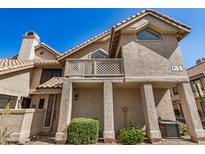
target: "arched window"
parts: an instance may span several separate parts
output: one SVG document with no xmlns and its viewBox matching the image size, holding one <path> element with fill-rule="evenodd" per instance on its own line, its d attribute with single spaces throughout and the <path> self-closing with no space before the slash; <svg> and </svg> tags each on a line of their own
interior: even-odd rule
<svg viewBox="0 0 205 154">
<path fill-rule="evenodd" d="M 136 34 L 137 40 L 161 40 L 162 39 L 160 34 L 148 28 L 145 29 L 141 31 Z"/>
<path fill-rule="evenodd" d="M 108 58 L 108 54 L 103 51 L 100 49 L 96 51 L 91 54 L 91 59 L 103 59 Z"/>
</svg>

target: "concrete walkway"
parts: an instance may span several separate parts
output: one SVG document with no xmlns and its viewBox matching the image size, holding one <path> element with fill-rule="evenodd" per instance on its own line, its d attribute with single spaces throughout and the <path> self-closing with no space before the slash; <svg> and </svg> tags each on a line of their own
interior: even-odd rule
<svg viewBox="0 0 205 154">
<path fill-rule="evenodd" d="M 25 144 L 27 145 L 51 145 L 55 144 L 55 134 L 38 134 L 40 135 L 33 136 L 31 140 L 30 141 Z"/>
<path fill-rule="evenodd" d="M 55 134 L 41 134 L 36 136 L 35 136 L 30 140 L 32 141 L 27 142 L 26 145 L 54 145 L 55 143 Z M 183 139 L 164 139 L 159 143 L 154 145 L 197 145 L 197 143 L 190 141 L 189 138 L 185 138 Z M 152 145 L 151 143 L 144 141 L 146 142 L 141 143 L 141 145 Z M 96 144 L 97 145 L 106 145 L 101 141 Z M 205 141 L 203 142 L 202 142 L 199 144 L 205 145 Z M 113 143 L 113 145 L 120 145 L 117 143 Z"/>
</svg>

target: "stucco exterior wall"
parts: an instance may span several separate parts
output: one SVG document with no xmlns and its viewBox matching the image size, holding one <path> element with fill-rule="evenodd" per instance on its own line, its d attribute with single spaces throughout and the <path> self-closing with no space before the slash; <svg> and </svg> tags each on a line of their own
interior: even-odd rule
<svg viewBox="0 0 205 154">
<path fill-rule="evenodd" d="M 176 121 L 174 120 L 176 120 L 174 112 L 171 98 L 170 91 L 169 89 L 154 89 L 155 104 L 156 106 L 158 118 L 159 116 L 163 119 Z"/>
<path fill-rule="evenodd" d="M 188 81 L 188 76 L 187 78 L 185 67 L 183 71 L 172 71 L 172 66 L 184 66 L 183 60 L 178 43 L 178 41 L 176 38 L 176 28 L 173 27 L 151 16 L 146 16 L 138 21 L 126 27 L 122 30 L 122 34 L 120 43 L 122 48 L 122 55 L 124 62 L 125 77 L 127 81 L 131 80 L 136 81 L 168 81 L 172 82 L 179 81 Z M 161 34 L 163 40 L 154 40 L 150 41 L 146 40 L 137 40 L 136 35 L 139 31 L 147 27 L 148 27 L 157 32 Z"/>
<path fill-rule="evenodd" d="M 0 76 L 0 94 L 4 94 L 8 95 L 19 96 L 28 97 L 29 95 L 30 86 L 31 78 L 31 70 L 22 70 L 24 71 L 20 71 L 3 75 L 4 76 Z"/>
<path fill-rule="evenodd" d="M 44 117 L 45 113 L 45 110 L 37 109 L 39 110 L 37 110 L 34 112 L 31 126 L 31 134 L 30 134 L 31 136 L 36 134 L 42 132 L 43 124 Z"/>
<path fill-rule="evenodd" d="M 32 95 L 31 98 L 31 102 L 36 108 L 37 109 L 38 108 L 40 99 L 45 99 L 44 106 L 45 111 L 46 109 L 46 108 L 48 100 L 48 94 L 38 95 L 37 93 L 36 95 Z"/>
<path fill-rule="evenodd" d="M 169 80 L 168 78 L 172 77 L 174 78 L 170 81 L 177 81 L 180 76 L 188 79 L 188 78 L 185 71 L 175 72 L 171 70 L 171 66 L 174 65 L 182 65 L 183 67 L 183 62 L 179 47 L 176 39 L 174 35 L 169 35 L 163 36 L 164 40 L 160 41 L 136 41 L 136 36 L 132 34 L 127 34 L 122 38 L 124 42 L 128 42 L 122 47 L 122 56 L 124 60 L 124 64 L 125 76 L 127 78 L 133 78 L 142 77 L 146 79 L 147 78 L 151 78 L 150 81 L 153 81 L 158 78 L 160 82 L 160 78 L 167 78 L 167 82 Z M 149 81 L 149 79 L 146 80 Z"/>
<path fill-rule="evenodd" d="M 99 119 L 100 123 L 100 130 L 103 131 L 103 89 L 102 85 L 96 85 L 98 86 L 90 87 L 75 87 L 73 90 L 72 110 L 72 118 L 78 117 L 82 117 L 95 118 Z M 76 101 L 75 99 L 75 95 L 78 95 L 78 99 Z"/>
<path fill-rule="evenodd" d="M 110 51 L 109 50 L 109 40 L 111 39 L 109 39 L 105 41 L 96 42 L 88 46 L 85 46 L 87 47 L 81 49 L 77 52 L 69 56 L 69 58 L 75 58 L 86 59 L 90 59 L 90 53 L 94 52 L 99 49 L 102 49 L 106 52 Z"/>
<path fill-rule="evenodd" d="M 46 49 L 42 47 L 39 47 L 39 48 L 35 50 L 35 58 L 40 59 L 51 59 L 55 60 L 56 58 L 56 56 Z M 43 54 L 39 54 L 42 53 L 43 52 Z"/>
<path fill-rule="evenodd" d="M 2 116 L 3 109 L 0 109 L 0 128 L 4 128 L 8 127 L 12 133 L 10 139 L 8 140 L 15 142 L 25 143 L 25 141 L 27 141 L 30 136 L 35 134 L 41 132 L 42 126 L 42 117 L 44 113 L 44 111 L 43 110 L 27 109 L 11 110 L 11 112 L 10 114 L 6 116 Z"/>
<path fill-rule="evenodd" d="M 41 78 L 41 76 L 43 68 L 39 67 L 35 67 L 37 68 L 34 68 L 31 82 L 31 90 L 34 89 L 38 88 L 36 87 L 39 86 Z"/>
<path fill-rule="evenodd" d="M 117 132 L 122 128 L 123 128 L 130 123 L 132 123 L 139 127 L 143 128 L 145 124 L 144 120 L 144 116 L 141 99 L 141 96 L 139 88 L 129 87 L 124 88 L 122 87 L 114 86 L 113 92 L 114 114 L 114 126 L 115 132 Z M 126 113 L 122 111 L 123 106 L 128 108 L 128 112 L 125 114 Z M 125 122 L 125 117 L 126 115 L 126 120 Z"/>
</svg>

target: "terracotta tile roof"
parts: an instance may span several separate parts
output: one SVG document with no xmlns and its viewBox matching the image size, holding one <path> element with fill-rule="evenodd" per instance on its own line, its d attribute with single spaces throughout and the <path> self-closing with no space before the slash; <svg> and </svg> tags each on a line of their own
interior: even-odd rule
<svg viewBox="0 0 205 154">
<path fill-rule="evenodd" d="M 54 64 L 61 64 L 56 60 L 51 60 L 39 59 L 36 59 L 32 60 L 34 65 L 36 66 L 41 65 Z"/>
<path fill-rule="evenodd" d="M 147 9 L 140 12 L 129 17 L 113 26 L 112 27 L 112 28 L 107 30 L 96 36 L 84 42 L 79 45 L 78 45 L 73 48 L 72 48 L 60 56 L 59 55 L 58 60 L 62 60 L 63 59 L 69 55 L 76 52 L 77 50 L 81 49 L 81 48 L 86 46 L 93 42 L 98 40 L 103 37 L 106 36 L 112 32 L 111 30 L 117 28 L 130 21 L 133 19 L 137 18 L 144 15 L 149 14 L 153 15 L 158 18 L 165 21 L 166 22 L 176 27 L 181 28 L 187 31 L 188 31 L 192 28 L 187 25 L 183 24 L 180 22 L 172 18 L 162 14 L 159 12 L 154 10 L 148 9 Z"/>
<path fill-rule="evenodd" d="M 190 78 L 197 77 L 195 76 L 201 75 L 205 75 L 205 62 L 200 64 L 199 64 L 192 67 L 188 69 L 187 68 L 187 73 L 189 77 Z"/>
<path fill-rule="evenodd" d="M 0 71 L 1 75 L 3 73 L 19 70 L 20 68 L 20 70 L 28 68 L 32 68 L 39 65 L 45 65 L 54 64 L 58 64 L 60 63 L 56 60 L 47 60 L 37 59 L 33 60 L 17 59 L 0 59 Z"/>
<path fill-rule="evenodd" d="M 29 60 L 24 60 L 8 59 L 0 59 L 0 72 L 7 71 L 20 68 L 24 68 L 30 66 L 32 67 L 33 66 L 33 62 Z"/>
<path fill-rule="evenodd" d="M 64 77 L 53 77 L 53 78 L 42 84 L 38 86 L 38 89 L 43 88 L 62 88 L 63 78 Z"/>
</svg>

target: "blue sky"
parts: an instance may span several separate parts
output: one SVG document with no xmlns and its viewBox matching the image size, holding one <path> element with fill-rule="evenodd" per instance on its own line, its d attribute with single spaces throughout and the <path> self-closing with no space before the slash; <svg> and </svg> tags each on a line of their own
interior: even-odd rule
<svg viewBox="0 0 205 154">
<path fill-rule="evenodd" d="M 66 51 L 76 45 L 108 29 L 113 25 L 126 18 L 144 9 L 0 9 L 0 57 L 3 58 L 9 57 L 14 55 L 18 52 L 21 42 L 22 36 L 26 31 L 33 30 L 40 36 L 41 40 L 60 52 L 62 53 Z M 205 19 L 204 21 L 205 13 L 205 9 L 155 9 L 175 19 L 192 27 L 191 33 L 185 38 L 180 42 L 181 51 L 184 58 L 186 68 L 195 64 L 196 59 L 201 57 L 205 57 Z"/>
</svg>

